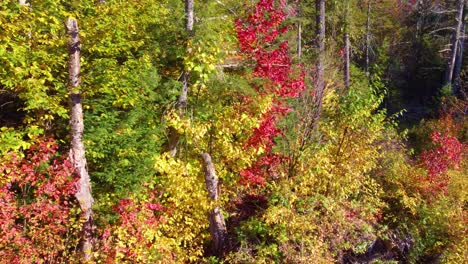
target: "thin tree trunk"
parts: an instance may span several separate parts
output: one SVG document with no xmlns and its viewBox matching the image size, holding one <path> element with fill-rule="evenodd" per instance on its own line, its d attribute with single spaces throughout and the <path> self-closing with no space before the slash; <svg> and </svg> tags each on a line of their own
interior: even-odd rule
<svg viewBox="0 0 468 264">
<path fill-rule="evenodd" d="M 296 1 L 297 15 L 298 20 L 297 23 L 297 55 L 299 59 L 302 57 L 302 32 L 301 9 L 301 3 L 300 1 Z"/>
<path fill-rule="evenodd" d="M 452 85 L 457 54 L 460 40 L 462 25 L 462 21 L 464 5 L 465 0 L 458 0 L 457 2 L 457 6 L 456 23 L 455 30 L 452 36 L 450 56 L 448 62 L 445 79 L 445 85 Z"/>
<path fill-rule="evenodd" d="M 347 89 L 350 85 L 350 45 L 349 34 L 350 33 L 346 32 L 344 34 L 345 53 L 344 54 L 345 58 L 344 69 L 344 78 L 345 86 Z"/>
<path fill-rule="evenodd" d="M 82 216 L 84 220 L 81 237 L 80 245 L 84 262 L 89 261 L 92 257 L 93 235 L 93 227 L 92 212 L 93 198 L 91 192 L 91 187 L 90 178 L 87 169 L 84 144 L 82 140 L 84 128 L 82 104 L 81 105 L 80 78 L 80 58 L 81 42 L 80 42 L 78 25 L 76 20 L 68 18 L 66 25 L 70 39 L 68 43 L 69 61 L 69 92 L 71 103 L 70 121 L 71 131 L 71 143 L 70 158 L 79 178 L 77 189 L 75 196 L 79 203 L 82 211 Z"/>
<path fill-rule="evenodd" d="M 348 88 L 350 84 L 350 50 L 349 29 L 348 21 L 349 9 L 349 1 L 346 1 L 345 20 L 344 44 L 344 79 L 345 87 Z"/>
<path fill-rule="evenodd" d="M 297 54 L 298 58 L 301 58 L 302 56 L 302 24 L 300 21 L 297 23 L 298 28 L 297 43 Z"/>
<path fill-rule="evenodd" d="M 366 33 L 365 53 L 365 71 L 367 76 L 369 76 L 370 58 L 370 41 L 371 35 L 370 31 L 371 25 L 371 17 L 370 19 L 371 11 L 371 0 L 368 0 L 367 11 Z"/>
<path fill-rule="evenodd" d="M 188 90 L 190 75 L 191 75 L 190 70 L 184 69 L 181 79 L 182 85 L 181 93 L 177 101 L 177 109 L 179 112 L 179 116 L 183 117 L 187 106 Z M 190 39 L 193 35 L 194 15 L 194 0 L 185 0 L 186 30 Z M 166 150 L 173 158 L 177 153 L 177 147 L 180 137 L 179 133 L 175 129 L 171 127 L 168 132 L 169 136 L 166 148 Z"/>
<path fill-rule="evenodd" d="M 423 0 L 418 0 L 417 5 L 417 17 L 418 17 L 416 25 L 416 33 L 414 47 L 415 52 L 414 53 L 414 62 L 409 68 L 407 72 L 407 80 L 413 80 L 417 76 L 417 72 L 420 66 L 421 54 L 423 49 L 424 35 L 424 30 L 426 22 L 427 11 L 427 3 Z"/>
<path fill-rule="evenodd" d="M 185 0 L 186 25 L 186 30 L 189 36 L 189 38 L 191 38 L 193 34 L 194 18 L 194 0 Z M 181 93 L 178 100 L 178 107 L 182 112 L 186 109 L 187 105 L 187 97 L 189 81 L 190 73 L 188 70 L 184 70 L 184 72 L 182 76 L 182 80 L 183 86 Z"/>
<path fill-rule="evenodd" d="M 316 33 L 317 37 L 316 46 L 318 52 L 318 56 L 316 64 L 316 71 L 315 94 L 315 106 L 314 127 L 317 127 L 321 114 L 322 108 L 322 101 L 324 93 L 325 88 L 324 77 L 324 71 L 325 49 L 325 0 L 316 0 Z"/>
<path fill-rule="evenodd" d="M 424 6 L 423 0 L 418 0 L 416 9 L 417 11 L 418 17 L 416 25 L 416 39 L 420 39 L 421 35 L 420 34 L 422 31 L 422 26 L 424 18 L 423 10 L 423 6 Z"/>
<path fill-rule="evenodd" d="M 185 4 L 186 20 L 186 28 L 187 32 L 191 35 L 193 31 L 194 21 L 194 0 L 185 0 Z"/>
<path fill-rule="evenodd" d="M 215 206 L 212 210 L 209 217 L 210 227 L 210 232 L 213 242 L 213 250 L 216 256 L 220 256 L 222 252 L 226 247 L 227 231 L 225 221 L 221 211 L 219 207 Z M 205 182 L 207 190 L 211 200 L 216 203 L 219 197 L 219 182 L 212 162 L 211 157 L 208 153 L 204 153 L 200 156 L 202 156 L 204 168 L 205 178 Z"/>
<path fill-rule="evenodd" d="M 453 90 L 455 95 L 457 94 L 459 89 L 460 83 L 460 76 L 462 69 L 463 57 L 465 40 L 466 38 L 466 17 L 468 10 L 468 3 L 465 3 L 465 4 L 462 17 L 462 22 L 461 35 L 459 40 L 457 56 L 453 79 L 454 79 L 453 83 Z"/>
</svg>

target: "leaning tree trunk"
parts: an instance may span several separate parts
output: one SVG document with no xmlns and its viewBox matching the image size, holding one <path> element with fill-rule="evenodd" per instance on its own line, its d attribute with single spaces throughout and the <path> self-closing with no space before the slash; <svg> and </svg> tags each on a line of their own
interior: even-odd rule
<svg viewBox="0 0 468 264">
<path fill-rule="evenodd" d="M 318 122 L 321 116 L 322 106 L 322 101 L 324 93 L 325 88 L 324 77 L 325 43 L 325 0 L 316 0 L 316 36 L 317 34 L 316 46 L 318 54 L 316 65 L 315 95 L 315 99 L 314 106 L 315 110 L 314 119 L 314 127 L 318 127 Z"/>
<path fill-rule="evenodd" d="M 181 79 L 182 84 L 182 88 L 181 93 L 177 101 L 177 105 L 176 107 L 179 113 L 179 116 L 183 117 L 187 106 L 188 90 L 190 75 L 191 75 L 190 70 L 184 69 Z M 193 34 L 194 18 L 194 0 L 185 0 L 186 30 L 188 34 L 189 38 L 191 38 Z M 171 126 L 168 133 L 169 135 L 166 150 L 173 158 L 177 153 L 177 147 L 180 137 L 179 133 Z"/>
<path fill-rule="evenodd" d="M 227 232 L 226 227 L 225 221 L 219 206 L 215 206 L 212 210 L 209 217 L 210 227 L 210 232 L 213 242 L 213 250 L 216 256 L 220 256 L 222 252 L 226 247 Z M 207 190 L 212 201 L 216 203 L 219 197 L 219 182 L 212 162 L 211 157 L 208 153 L 203 153 L 202 156 L 204 168 L 205 178 L 205 182 Z"/>
<path fill-rule="evenodd" d="M 451 45 L 451 49 L 450 56 L 448 62 L 445 79 L 445 85 L 452 85 L 453 83 L 454 72 L 457 55 L 458 50 L 460 41 L 461 33 L 463 22 L 462 20 L 463 16 L 463 12 L 465 0 L 457 0 L 457 11 L 455 19 L 456 21 L 455 30 L 452 36 Z"/>
<path fill-rule="evenodd" d="M 90 178 L 87 170 L 85 154 L 85 150 L 83 142 L 83 133 L 84 127 L 80 88 L 80 54 L 81 46 L 77 21 L 71 18 L 67 20 L 66 25 L 70 39 L 68 43 L 69 59 L 69 93 L 71 105 L 70 117 L 71 135 L 71 143 L 70 158 L 77 174 L 79 178 L 77 189 L 75 196 L 79 203 L 84 221 L 82 231 L 80 245 L 84 262 L 89 261 L 92 257 L 93 227 L 92 212 L 93 198 L 91 192 Z"/>
<path fill-rule="evenodd" d="M 460 83 L 460 76 L 462 69 L 463 57 L 465 40 L 466 38 L 466 17 L 468 10 L 468 3 L 465 3 L 465 4 L 462 17 L 462 25 L 458 47 L 457 57 L 455 65 L 453 80 L 453 88 L 454 94 L 457 94 L 459 89 Z"/>
</svg>

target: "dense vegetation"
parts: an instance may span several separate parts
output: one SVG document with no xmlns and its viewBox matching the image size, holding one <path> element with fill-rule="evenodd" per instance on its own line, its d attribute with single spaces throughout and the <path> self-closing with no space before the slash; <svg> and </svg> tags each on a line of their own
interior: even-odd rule
<svg viewBox="0 0 468 264">
<path fill-rule="evenodd" d="M 36 1 L 0 0 L 0 263 L 444 263 L 467 263 L 466 205 L 467 201 L 467 102 L 468 72 L 465 40 L 467 4 L 464 0 L 368 0 L 306 1 L 266 0 L 244 1 L 229 0 L 183 1 L 176 0 L 78 1 L 46 0 Z M 86 188 L 89 173 L 92 188 Z M 79 155 L 84 143 L 85 158 Z"/>
</svg>

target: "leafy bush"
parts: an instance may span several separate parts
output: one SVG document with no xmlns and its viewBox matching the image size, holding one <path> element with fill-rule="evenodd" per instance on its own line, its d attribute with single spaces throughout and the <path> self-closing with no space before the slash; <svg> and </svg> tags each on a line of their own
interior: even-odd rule
<svg viewBox="0 0 468 264">
<path fill-rule="evenodd" d="M 76 189 L 76 180 L 73 167 L 68 158 L 57 156 L 58 147 L 54 140 L 42 138 L 28 149 L 24 158 L 20 158 L 14 154 L 3 156 L 0 161 L 0 205 L 2 209 L 0 216 L 0 231 L 2 235 L 0 239 L 0 256 L 2 260 L 11 263 L 46 263 L 72 260 L 75 254 L 74 250 L 79 241 L 79 233 L 81 226 L 78 215 L 80 211 L 74 196 Z"/>
</svg>

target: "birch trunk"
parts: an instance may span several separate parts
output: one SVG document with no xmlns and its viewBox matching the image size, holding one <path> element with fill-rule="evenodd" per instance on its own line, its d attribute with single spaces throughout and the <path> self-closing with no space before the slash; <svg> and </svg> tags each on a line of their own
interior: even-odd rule
<svg viewBox="0 0 468 264">
<path fill-rule="evenodd" d="M 227 232 L 224 218 L 220 209 L 217 205 L 212 210 L 209 217 L 210 227 L 210 232 L 213 242 L 213 250 L 216 255 L 219 256 L 223 253 L 222 252 L 226 247 Z M 204 166 L 205 180 L 206 187 L 211 200 L 216 203 L 219 197 L 219 182 L 212 162 L 211 157 L 208 153 L 203 153 L 202 156 Z"/>
<path fill-rule="evenodd" d="M 345 52 L 344 57 L 345 55 L 344 72 L 344 78 L 345 86 L 347 89 L 350 85 L 350 46 L 349 33 L 345 31 L 344 36 Z"/>
<path fill-rule="evenodd" d="M 349 11 L 349 1 L 346 1 L 345 20 L 344 18 L 345 22 L 344 43 L 344 79 L 345 87 L 348 88 L 350 84 L 350 50 L 349 29 L 349 25 L 348 21 Z"/>
<path fill-rule="evenodd" d="M 370 34 L 371 21 L 370 17 L 371 13 L 371 0 L 368 0 L 367 11 L 366 33 L 365 53 L 365 71 L 367 76 L 369 76 L 370 56 Z"/>
<path fill-rule="evenodd" d="M 190 73 L 189 71 L 185 69 L 183 74 L 182 77 L 182 83 L 183 85 L 181 93 L 178 100 L 178 107 L 182 112 L 186 109 L 187 105 L 187 98 L 189 81 Z M 194 18 L 194 0 L 185 0 L 186 25 L 186 30 L 189 36 L 189 38 L 191 38 L 193 34 Z"/>
<path fill-rule="evenodd" d="M 457 57 L 455 65 L 453 80 L 453 91 L 455 95 L 457 94 L 459 89 L 460 83 L 460 76 L 462 69 L 463 59 L 464 47 L 466 36 L 466 17 L 468 10 L 468 3 L 465 3 L 465 4 L 462 17 L 462 25 L 459 42 L 458 47 Z"/>
<path fill-rule="evenodd" d="M 456 60 L 460 41 L 462 25 L 463 25 L 462 19 L 463 17 L 463 12 L 465 1 L 466 0 L 458 0 L 456 5 L 457 11 L 455 20 L 456 20 L 455 30 L 452 36 L 450 56 L 448 62 L 445 79 L 445 85 L 452 85 L 453 83 L 453 79 Z"/>
<path fill-rule="evenodd" d="M 318 52 L 318 56 L 316 64 L 316 70 L 315 93 L 315 106 L 314 127 L 317 127 L 321 114 L 322 108 L 322 101 L 324 93 L 325 86 L 324 79 L 324 71 L 325 49 L 325 0 L 316 0 L 316 33 L 317 37 L 316 46 Z"/>
<path fill-rule="evenodd" d="M 297 1 L 297 18 L 299 19 L 297 23 L 297 55 L 299 59 L 302 57 L 302 21 L 300 20 L 301 18 L 301 5 L 300 1 Z"/>
<path fill-rule="evenodd" d="M 184 69 L 181 79 L 182 85 L 181 93 L 177 101 L 177 109 L 179 112 L 179 116 L 183 117 L 187 106 L 188 90 L 190 75 L 191 75 L 190 70 Z M 185 0 L 186 30 L 190 39 L 193 35 L 194 15 L 194 0 Z M 178 133 L 175 129 L 171 127 L 168 132 L 169 136 L 166 150 L 173 158 L 177 153 L 177 147 L 180 137 Z"/>
<path fill-rule="evenodd" d="M 298 28 L 297 43 L 297 54 L 298 58 L 301 58 L 302 56 L 302 24 L 299 20 L 298 24 Z"/>
<path fill-rule="evenodd" d="M 70 39 L 68 43 L 69 61 L 69 92 L 71 103 L 70 121 L 71 131 L 71 143 L 70 158 L 79 178 L 77 189 L 75 196 L 79 203 L 84 221 L 81 234 L 80 249 L 82 252 L 83 262 L 89 261 L 92 257 L 93 227 L 92 212 L 93 198 L 91 192 L 91 187 L 90 178 L 87 169 L 85 154 L 85 150 L 82 138 L 84 129 L 83 114 L 80 89 L 80 56 L 81 44 L 79 36 L 79 31 L 77 21 L 73 19 L 68 19 L 66 25 Z"/>
</svg>

